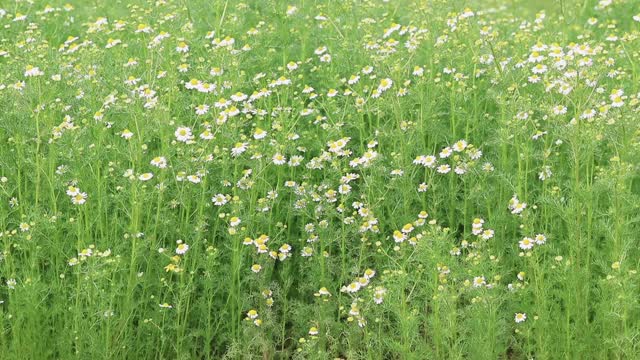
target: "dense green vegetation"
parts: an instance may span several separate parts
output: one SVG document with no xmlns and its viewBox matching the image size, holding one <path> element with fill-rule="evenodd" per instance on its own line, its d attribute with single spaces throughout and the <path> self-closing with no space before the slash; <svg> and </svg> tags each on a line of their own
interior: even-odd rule
<svg viewBox="0 0 640 360">
<path fill-rule="evenodd" d="M 245 1 L 163 0 L 159 1 L 1 1 L 0 5 L 0 359 L 635 359 L 640 352 L 639 225 L 640 217 L 640 3 L 631 0 L 537 1 Z"/>
</svg>

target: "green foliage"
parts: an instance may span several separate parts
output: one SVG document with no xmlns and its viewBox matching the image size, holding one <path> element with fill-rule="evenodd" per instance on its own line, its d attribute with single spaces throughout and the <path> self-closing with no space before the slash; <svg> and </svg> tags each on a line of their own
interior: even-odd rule
<svg viewBox="0 0 640 360">
<path fill-rule="evenodd" d="M 5 359 L 573 359 L 633 359 L 639 354 L 640 295 L 638 238 L 640 206 L 639 46 L 640 8 L 636 1 L 406 1 L 212 1 L 196 0 L 72 1 L 68 4 L 55 0 L 0 4 L 0 331 L 0 358 Z"/>
</svg>

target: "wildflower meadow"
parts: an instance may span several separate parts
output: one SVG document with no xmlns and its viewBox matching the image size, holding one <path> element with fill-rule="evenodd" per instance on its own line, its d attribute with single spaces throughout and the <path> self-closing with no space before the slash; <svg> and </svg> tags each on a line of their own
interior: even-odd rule
<svg viewBox="0 0 640 360">
<path fill-rule="evenodd" d="M 0 2 L 0 359 L 572 359 L 640 359 L 640 0 L 110 0 L 4 0 Z"/>
</svg>

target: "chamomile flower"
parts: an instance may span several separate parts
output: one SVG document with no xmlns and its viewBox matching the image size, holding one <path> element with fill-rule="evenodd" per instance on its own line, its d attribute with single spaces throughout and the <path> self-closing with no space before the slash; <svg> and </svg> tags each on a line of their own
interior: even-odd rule
<svg viewBox="0 0 640 360">
<path fill-rule="evenodd" d="M 487 229 L 481 232 L 483 233 L 480 235 L 484 240 L 488 240 L 494 237 L 495 231 L 491 229 Z"/>
<path fill-rule="evenodd" d="M 180 242 L 176 248 L 175 250 L 176 254 L 180 255 L 184 255 L 189 249 L 190 248 L 188 244 L 181 242 Z"/>
<path fill-rule="evenodd" d="M 128 140 L 129 139 L 135 134 L 128 129 L 124 129 L 121 133 L 121 137 Z"/>
<path fill-rule="evenodd" d="M 407 223 L 402 227 L 401 231 L 406 234 L 412 232 L 414 229 L 413 224 L 409 223 Z"/>
<path fill-rule="evenodd" d="M 523 202 L 520 202 L 517 196 L 513 196 L 509 201 L 508 207 L 512 214 L 519 214 L 523 212 L 526 208 L 527 204 Z"/>
<path fill-rule="evenodd" d="M 515 322 L 517 323 L 521 323 L 525 321 L 526 321 L 527 317 L 526 313 L 516 313 L 515 316 Z"/>
<path fill-rule="evenodd" d="M 167 167 L 167 161 L 165 157 L 161 156 L 153 158 L 150 162 L 150 164 L 156 167 L 163 169 Z"/>
<path fill-rule="evenodd" d="M 153 178 L 153 173 L 149 173 L 144 173 L 140 175 L 139 175 L 138 179 L 141 181 L 147 181 Z"/>
<path fill-rule="evenodd" d="M 450 165 L 446 164 L 445 164 L 438 166 L 437 171 L 438 173 L 445 174 L 449 173 L 451 170 L 451 169 Z"/>
<path fill-rule="evenodd" d="M 366 269 L 364 273 L 364 277 L 367 279 L 372 279 L 375 275 L 376 274 L 375 270 L 371 269 Z"/>
<path fill-rule="evenodd" d="M 199 136 L 201 139 L 206 140 L 210 140 L 214 139 L 214 135 L 209 129 L 205 129 Z"/>
<path fill-rule="evenodd" d="M 74 196 L 80 193 L 80 189 L 74 186 L 69 186 L 66 191 L 66 194 L 70 196 Z"/>
<path fill-rule="evenodd" d="M 534 240 L 528 237 L 526 237 L 519 241 L 519 247 L 523 250 L 529 250 L 533 248 L 535 243 Z"/>
<path fill-rule="evenodd" d="M 193 175 L 189 175 L 186 177 L 188 181 L 194 184 L 197 184 L 201 182 L 202 181 L 200 176 L 192 174 Z"/>
<path fill-rule="evenodd" d="M 197 115 L 203 115 L 207 114 L 209 110 L 209 106 L 205 104 L 201 104 L 201 105 L 196 106 L 195 111 Z"/>
<path fill-rule="evenodd" d="M 467 147 L 468 145 L 466 141 L 464 140 L 458 140 L 453 146 L 453 150 L 456 152 L 460 152 L 464 151 Z"/>
<path fill-rule="evenodd" d="M 211 201 L 212 201 L 214 205 L 218 206 L 222 206 L 226 204 L 228 201 L 227 197 L 223 194 L 216 194 L 216 195 L 212 197 Z"/>
<path fill-rule="evenodd" d="M 481 158 L 482 156 L 482 150 L 478 149 L 479 148 L 476 148 L 472 149 L 467 149 L 467 154 L 471 160 L 477 160 Z"/>
<path fill-rule="evenodd" d="M 378 85 L 378 90 L 381 92 L 383 92 L 387 90 L 392 87 L 394 81 L 389 78 L 386 78 L 381 80 L 379 86 Z"/>
<path fill-rule="evenodd" d="M 428 189 L 429 188 L 427 184 L 423 182 L 418 185 L 417 191 L 421 193 L 424 192 L 426 192 Z"/>
<path fill-rule="evenodd" d="M 263 139 L 267 136 L 268 132 L 260 128 L 256 128 L 253 135 L 254 139 L 258 140 Z"/>
<path fill-rule="evenodd" d="M 71 197 L 72 201 L 73 204 L 78 205 L 82 205 L 86 203 L 87 195 L 85 192 L 79 192 Z"/>
<path fill-rule="evenodd" d="M 441 159 L 442 158 L 447 158 L 452 155 L 453 152 L 451 148 L 450 147 L 446 147 L 442 149 L 439 155 Z"/>
<path fill-rule="evenodd" d="M 537 234 L 534 238 L 534 240 L 537 245 L 541 245 L 545 244 L 547 239 L 545 235 L 543 234 Z"/>
<path fill-rule="evenodd" d="M 473 287 L 481 287 L 486 285 L 486 281 L 484 276 L 478 276 L 473 278 Z"/>
<path fill-rule="evenodd" d="M 236 157 L 240 155 L 246 151 L 248 147 L 248 143 L 239 142 L 238 144 L 237 142 L 231 150 L 231 155 L 234 157 Z"/>
<path fill-rule="evenodd" d="M 178 127 L 175 131 L 174 135 L 175 135 L 176 139 L 181 142 L 187 142 L 193 139 L 192 130 L 188 127 Z"/>
<path fill-rule="evenodd" d="M 78 254 L 79 257 L 81 258 L 85 257 L 83 258 L 91 257 L 93 254 L 93 250 L 90 248 L 84 248 L 86 249 L 82 249 Z"/>
<path fill-rule="evenodd" d="M 286 163 L 286 159 L 285 156 L 279 153 L 275 153 L 277 154 L 273 155 L 272 160 L 275 165 L 282 165 Z"/>
<path fill-rule="evenodd" d="M 176 51 L 179 53 L 186 53 L 189 51 L 189 47 L 187 43 L 183 41 L 181 41 L 176 47 Z"/>
<path fill-rule="evenodd" d="M 247 318 L 252 319 L 252 320 L 257 318 L 259 316 L 258 312 L 254 309 L 252 309 L 247 312 Z"/>
<path fill-rule="evenodd" d="M 44 72 L 39 69 L 39 67 L 35 67 L 31 65 L 27 65 L 25 68 L 24 76 L 27 77 L 31 77 L 40 76 L 44 75 Z"/>
<path fill-rule="evenodd" d="M 393 234 L 393 238 L 396 243 L 400 243 L 406 240 L 407 236 L 403 232 L 396 230 Z"/>
<path fill-rule="evenodd" d="M 361 285 L 359 282 L 355 281 L 353 282 L 352 282 L 344 288 L 344 291 L 349 293 L 353 293 L 357 292 L 361 289 Z"/>
</svg>

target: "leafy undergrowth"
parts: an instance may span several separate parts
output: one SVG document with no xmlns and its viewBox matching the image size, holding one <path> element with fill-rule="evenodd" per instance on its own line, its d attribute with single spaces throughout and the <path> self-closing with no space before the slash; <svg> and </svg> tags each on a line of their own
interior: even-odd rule
<svg viewBox="0 0 640 360">
<path fill-rule="evenodd" d="M 630 0 L 532 1 L 278 1 L 137 0 L 46 2 L 35 0 L 0 4 L 0 350 L 2 359 L 566 359 L 633 359 L 640 353 L 640 294 L 638 236 L 640 216 L 640 67 L 640 3 Z"/>
</svg>

